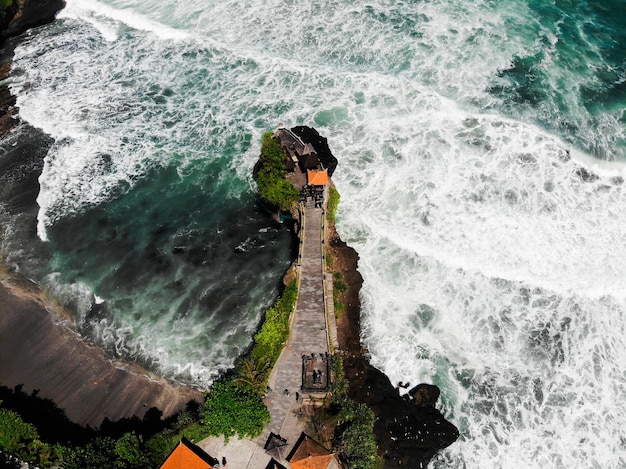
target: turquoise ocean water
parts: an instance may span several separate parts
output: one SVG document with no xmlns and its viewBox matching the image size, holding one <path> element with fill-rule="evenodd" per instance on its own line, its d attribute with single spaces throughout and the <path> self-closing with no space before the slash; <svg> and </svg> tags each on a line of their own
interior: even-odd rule
<svg viewBox="0 0 626 469">
<path fill-rule="evenodd" d="M 28 36 L 16 51 L 11 85 L 24 119 L 55 137 L 40 179 L 37 248 L 23 245 L 19 224 L 6 231 L 3 249 L 9 260 L 73 307 L 82 332 L 114 355 L 139 362 L 164 375 L 204 387 L 248 345 L 264 308 L 271 302 L 290 259 L 290 237 L 286 228 L 269 220 L 255 199 L 251 171 L 258 154 L 261 133 L 279 124 L 315 126 L 327 139 L 340 164 L 333 178 L 342 196 L 338 225 L 341 236 L 359 252 L 363 286 L 363 339 L 375 363 L 392 381 L 433 382 L 442 388 L 442 410 L 461 429 L 462 437 L 430 464 L 437 468 L 626 468 L 626 273 L 623 217 L 626 212 L 626 6 L 625 2 L 519 1 L 254 1 L 69 0 L 58 21 Z"/>
</svg>

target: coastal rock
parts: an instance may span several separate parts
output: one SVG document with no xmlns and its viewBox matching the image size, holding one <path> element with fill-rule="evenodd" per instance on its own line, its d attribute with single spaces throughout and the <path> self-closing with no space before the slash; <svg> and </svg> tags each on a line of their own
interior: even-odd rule
<svg viewBox="0 0 626 469">
<path fill-rule="evenodd" d="M 12 2 L 14 3 L 6 9 L 4 17 L 0 21 L 0 45 L 6 38 L 19 35 L 31 28 L 50 23 L 55 19 L 57 13 L 65 7 L 65 0 L 20 0 Z"/>
<path fill-rule="evenodd" d="M 52 22 L 60 10 L 65 7 L 65 0 L 14 0 L 12 4 L 0 13 L 0 81 L 6 80 L 9 76 L 12 64 L 13 52 L 17 41 L 7 41 L 8 38 L 18 36 L 31 28 L 43 25 Z M 19 118 L 15 104 L 15 97 L 11 95 L 7 85 L 0 86 L 0 140 L 5 138 L 9 132 L 17 126 Z"/>
<path fill-rule="evenodd" d="M 338 162 L 330 150 L 327 141 L 327 139 L 319 134 L 316 129 L 306 126 L 297 126 L 291 129 L 305 143 L 311 143 L 315 148 L 318 157 L 324 168 L 326 168 L 329 176 L 332 176 L 337 166 Z"/>
<path fill-rule="evenodd" d="M 363 349 L 360 340 L 360 308 L 359 293 L 363 280 L 357 268 L 359 257 L 355 250 L 342 241 L 336 232 L 332 224 L 329 228 L 329 242 L 333 256 L 333 269 L 340 271 L 349 288 L 342 298 L 346 308 L 338 321 L 338 334 L 344 365 L 344 372 L 349 384 L 349 394 L 352 399 L 365 404 L 374 412 L 376 419 L 374 430 L 378 446 L 386 468 L 415 468 L 426 467 L 428 463 L 437 452 L 453 443 L 459 436 L 458 429 L 450 422 L 446 420 L 442 414 L 435 406 L 440 394 L 439 387 L 429 384 L 420 384 L 412 388 L 406 396 L 402 397 L 386 375 L 369 363 L 367 351 Z"/>
<path fill-rule="evenodd" d="M 410 390 L 408 394 L 412 397 L 414 405 L 418 407 L 434 407 L 440 395 L 440 391 L 438 387 L 430 384 L 419 384 Z"/>
<path fill-rule="evenodd" d="M 350 386 L 350 397 L 367 405 L 374 412 L 376 419 L 374 430 L 379 447 L 382 452 L 385 468 L 407 467 L 412 468 L 425 467 L 437 452 L 453 443 L 459 436 L 458 429 L 448 421 L 434 405 L 439 394 L 439 390 L 435 385 L 422 384 L 415 388 L 419 400 L 402 398 L 385 374 L 372 366 L 361 354 L 351 354 L 344 358 L 344 370 Z"/>
</svg>

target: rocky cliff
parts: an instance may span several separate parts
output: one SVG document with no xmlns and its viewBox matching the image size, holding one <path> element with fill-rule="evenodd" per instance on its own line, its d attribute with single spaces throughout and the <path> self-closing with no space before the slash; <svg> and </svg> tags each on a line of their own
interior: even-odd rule
<svg viewBox="0 0 626 469">
<path fill-rule="evenodd" d="M 31 28 L 43 25 L 51 22 L 55 19 L 56 15 L 65 5 L 65 0 L 13 0 L 12 4 L 0 15 L 0 45 L 3 45 L 5 40 L 10 37 L 18 36 Z"/>
</svg>

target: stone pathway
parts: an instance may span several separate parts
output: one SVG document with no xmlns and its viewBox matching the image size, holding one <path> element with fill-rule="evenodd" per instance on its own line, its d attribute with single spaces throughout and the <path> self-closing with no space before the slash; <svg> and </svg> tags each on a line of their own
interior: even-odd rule
<svg viewBox="0 0 626 469">
<path fill-rule="evenodd" d="M 262 450 L 271 432 L 287 440 L 287 445 L 278 452 L 280 462 L 286 465 L 285 457 L 304 429 L 303 425 L 298 418 L 298 412 L 311 394 L 302 391 L 303 355 L 315 354 L 319 357 L 330 353 L 328 341 L 325 301 L 332 303 L 332 289 L 330 290 L 331 299 L 327 300 L 324 291 L 324 269 L 322 227 L 324 212 L 321 208 L 316 208 L 313 201 L 308 201 L 304 208 L 304 229 L 301 238 L 301 248 L 299 293 L 295 311 L 292 318 L 289 341 L 284 348 L 272 371 L 269 381 L 270 390 L 265 400 L 271 416 L 271 422 L 254 442 L 232 438 L 227 445 L 222 438 L 211 437 L 201 441 L 199 445 L 214 457 L 226 456 L 230 466 L 251 469 L 263 469 L 271 457 Z M 332 288 L 332 276 L 327 280 Z M 296 392 L 300 399 L 296 402 Z"/>
<path fill-rule="evenodd" d="M 296 401 L 296 392 L 300 397 L 300 403 L 304 399 L 308 398 L 308 394 L 301 391 L 302 379 L 302 356 L 314 353 L 320 355 L 329 354 L 324 303 L 325 299 L 323 286 L 322 225 L 323 209 L 315 207 L 313 201 L 308 201 L 304 210 L 304 234 L 302 238 L 302 253 L 300 273 L 299 294 L 295 312 L 292 319 L 289 342 L 283 350 L 272 372 L 270 379 L 271 392 L 266 399 L 266 404 L 269 408 L 272 420 L 258 440 L 259 444 L 264 444 L 270 432 L 281 435 L 291 444 L 298 438 L 303 429 L 294 414 L 300 406 Z M 284 394 L 285 389 L 290 394 Z"/>
</svg>

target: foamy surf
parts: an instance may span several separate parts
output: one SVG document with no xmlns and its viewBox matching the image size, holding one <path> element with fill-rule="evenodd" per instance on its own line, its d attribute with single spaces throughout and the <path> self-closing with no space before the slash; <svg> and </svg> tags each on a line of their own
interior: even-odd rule
<svg viewBox="0 0 626 469">
<path fill-rule="evenodd" d="M 14 88 L 22 116 L 56 138 L 41 176 L 39 232 L 50 239 L 51 259 L 37 279 L 53 273 L 63 285 L 88 285 L 87 291 L 63 290 L 79 299 L 107 298 L 85 315 L 86 333 L 113 353 L 133 359 L 180 380 L 206 384 L 246 346 L 289 256 L 277 247 L 289 239 L 268 227 L 252 201 L 251 174 L 261 133 L 279 123 L 314 125 L 328 140 L 341 165 L 333 177 L 342 195 L 338 226 L 343 237 L 358 250 L 363 277 L 363 339 L 375 362 L 393 381 L 434 382 L 442 388 L 442 405 L 462 431 L 462 439 L 443 453 L 431 466 L 500 468 L 625 467 L 626 416 L 618 404 L 624 395 L 624 257 L 622 215 L 625 211 L 623 97 L 623 15 L 583 2 L 574 11 L 561 4 L 445 0 L 433 2 L 224 2 L 164 4 L 150 0 L 70 1 L 59 23 L 26 40 L 16 51 Z"/>
</svg>

